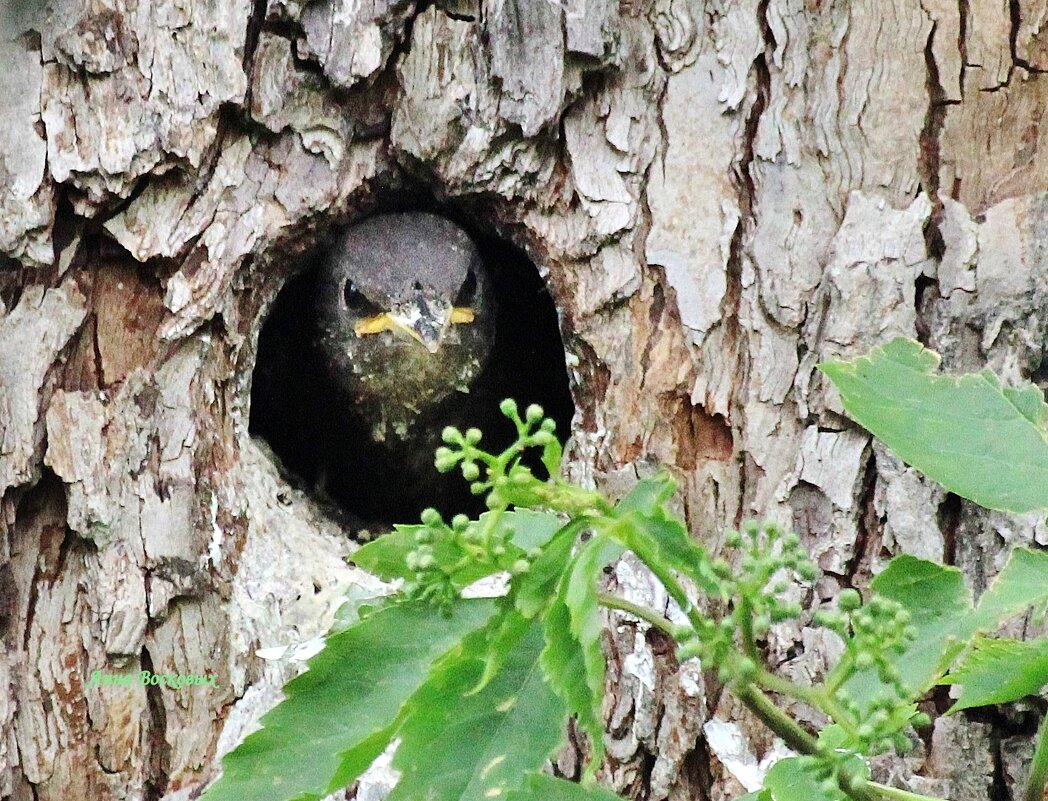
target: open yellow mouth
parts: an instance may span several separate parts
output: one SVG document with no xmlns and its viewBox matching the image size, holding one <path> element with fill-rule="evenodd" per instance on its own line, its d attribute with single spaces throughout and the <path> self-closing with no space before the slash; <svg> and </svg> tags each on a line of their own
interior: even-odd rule
<svg viewBox="0 0 1048 801">
<path fill-rule="evenodd" d="M 399 331 L 407 334 L 421 343 L 425 344 L 416 330 L 401 320 L 387 312 L 358 321 L 354 326 L 355 333 L 359 336 L 380 333 L 384 331 Z M 447 320 L 451 324 L 466 324 L 474 322 L 475 314 L 472 308 L 466 307 L 453 307 Z"/>
</svg>

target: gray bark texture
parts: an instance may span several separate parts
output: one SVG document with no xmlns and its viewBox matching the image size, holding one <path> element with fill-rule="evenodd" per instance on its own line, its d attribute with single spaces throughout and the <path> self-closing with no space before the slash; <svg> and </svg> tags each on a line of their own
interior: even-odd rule
<svg viewBox="0 0 1048 801">
<path fill-rule="evenodd" d="M 681 478 L 681 507 L 695 536 L 717 552 L 727 528 L 752 515 L 793 525 L 827 575 L 808 601 L 821 602 L 875 574 L 896 553 L 956 563 L 980 591 L 1014 545 L 1048 542 L 1042 519 L 985 512 L 947 496 L 850 424 L 815 363 L 860 353 L 894 335 L 918 336 L 958 371 L 990 366 L 1011 381 L 1043 378 L 1048 316 L 1048 1 L 1033 0 L 53 0 L 0 7 L 0 794 L 16 800 L 190 799 L 219 771 L 219 759 L 275 700 L 290 667 L 257 658 L 256 649 L 323 633 L 346 590 L 366 591 L 369 579 L 342 561 L 352 544 L 309 498 L 288 485 L 248 432 L 249 394 L 258 330 L 296 255 L 317 232 L 371 210 L 377 193 L 413 183 L 469 208 L 482 226 L 525 248 L 540 267 L 558 307 L 576 407 L 569 468 L 573 477 L 617 494 L 661 463 Z M 607 782 L 634 799 L 730 799 L 753 787 L 782 746 L 693 663 L 678 665 L 658 634 L 614 616 L 608 625 Z M 877 761 L 877 779 L 959 801 L 1005 799 L 1027 769 L 1031 720 L 1007 714 L 941 718 L 915 756 Z M 837 656 L 832 638 L 800 624 L 773 630 L 770 659 L 799 681 L 818 677 Z M 217 673 L 219 688 L 88 688 L 90 672 Z M 666 594 L 628 557 L 613 571 L 617 591 L 664 610 Z M 568 748 L 558 766 L 571 776 L 580 756 Z"/>
</svg>

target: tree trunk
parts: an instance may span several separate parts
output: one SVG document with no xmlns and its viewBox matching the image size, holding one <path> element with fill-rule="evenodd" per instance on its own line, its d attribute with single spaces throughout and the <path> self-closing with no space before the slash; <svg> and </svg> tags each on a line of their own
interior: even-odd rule
<svg viewBox="0 0 1048 801">
<path fill-rule="evenodd" d="M 0 797 L 18 799 L 189 799 L 218 772 L 218 759 L 275 699 L 289 668 L 253 656 L 258 647 L 307 639 L 325 630 L 345 589 L 369 580 L 342 562 L 350 543 L 311 498 L 288 486 L 248 430 L 250 384 L 259 328 L 294 259 L 319 231 L 372 209 L 377 194 L 420 183 L 450 203 L 466 203 L 483 227 L 524 247 L 542 270 L 559 310 L 576 408 L 569 470 L 614 494 L 660 463 L 680 475 L 682 508 L 696 537 L 718 550 L 725 529 L 752 515 L 793 525 L 826 573 L 815 603 L 868 580 L 896 552 L 956 563 L 981 590 L 1012 547 L 1047 537 L 1042 519 L 989 513 L 959 502 L 900 463 L 849 421 L 814 365 L 828 357 L 856 355 L 894 335 L 916 336 L 943 353 L 948 369 L 995 368 L 1009 380 L 1040 379 L 1047 332 L 1048 41 L 1046 0 L 373 0 L 91 0 L 0 6 L 0 422 Z M 780 745 L 692 663 L 677 666 L 667 641 L 621 622 L 609 628 L 608 781 L 634 799 L 730 799 L 751 787 Z M 1020 715 L 940 718 L 917 756 L 877 761 L 879 777 L 958 801 L 1004 797 L 1025 774 L 1033 721 Z M 835 654 L 818 630 L 798 626 L 773 632 L 770 658 L 797 678 L 818 677 Z M 93 670 L 215 674 L 218 688 L 88 687 Z M 614 570 L 619 588 L 641 602 L 664 607 L 667 599 L 629 558 Z"/>
</svg>

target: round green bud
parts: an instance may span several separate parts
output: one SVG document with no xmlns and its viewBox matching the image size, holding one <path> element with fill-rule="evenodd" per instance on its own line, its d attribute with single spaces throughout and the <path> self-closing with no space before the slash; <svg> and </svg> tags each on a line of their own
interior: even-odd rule
<svg viewBox="0 0 1048 801">
<path fill-rule="evenodd" d="M 461 469 L 463 478 L 468 481 L 476 481 L 480 475 L 480 470 L 478 466 L 475 462 L 463 462 Z"/>
<path fill-rule="evenodd" d="M 505 546 L 501 544 L 497 544 L 492 547 L 492 554 L 497 557 L 505 556 L 506 551 Z"/>
<path fill-rule="evenodd" d="M 511 398 L 507 398 L 500 403 L 499 408 L 502 414 L 507 417 L 515 417 L 519 411 L 516 402 Z"/>
<path fill-rule="evenodd" d="M 540 405 L 532 404 L 525 409 L 525 419 L 530 423 L 535 423 L 542 419 L 544 415 L 544 411 Z"/>
<path fill-rule="evenodd" d="M 856 610 L 861 606 L 862 602 L 860 594 L 855 589 L 845 589 L 840 594 L 838 602 L 838 606 L 842 611 L 849 612 Z"/>
<path fill-rule="evenodd" d="M 856 732 L 858 737 L 864 740 L 869 740 L 875 736 L 876 732 L 874 726 L 867 722 L 859 726 Z"/>
<path fill-rule="evenodd" d="M 783 539 L 783 548 L 789 550 L 794 550 L 800 547 L 800 538 L 795 532 L 788 532 Z"/>
<path fill-rule="evenodd" d="M 510 568 L 510 572 L 514 575 L 521 575 L 529 571 L 532 564 L 526 559 L 517 559 Z"/>
<path fill-rule="evenodd" d="M 532 435 L 532 439 L 535 444 L 543 446 L 550 444 L 555 440 L 554 436 L 549 432 L 541 430 Z"/>
<path fill-rule="evenodd" d="M 730 547 L 737 548 L 742 545 L 742 538 L 740 533 L 735 530 L 729 530 L 725 537 L 725 544 Z"/>
<path fill-rule="evenodd" d="M 803 580 L 807 582 L 815 582 L 819 577 L 820 571 L 814 564 L 806 560 L 797 563 L 795 569 L 798 576 Z"/>
<path fill-rule="evenodd" d="M 930 716 L 923 712 L 919 712 L 912 716 L 909 721 L 912 726 L 916 728 L 920 728 L 928 726 L 931 724 L 931 720 Z"/>
<path fill-rule="evenodd" d="M 414 539 L 417 544 L 426 544 L 432 541 L 432 533 L 430 529 L 423 527 L 415 531 Z"/>
<path fill-rule="evenodd" d="M 417 566 L 418 570 L 428 570 L 435 565 L 435 557 L 430 553 L 426 553 L 418 557 Z"/>
<path fill-rule="evenodd" d="M 820 789 L 826 796 L 835 797 L 839 794 L 840 791 L 836 780 L 831 777 L 825 779 L 820 782 Z"/>
<path fill-rule="evenodd" d="M 427 526 L 434 527 L 441 525 L 443 520 L 440 514 L 436 509 L 430 507 L 423 510 L 420 516 L 422 523 Z"/>
<path fill-rule="evenodd" d="M 468 526 L 470 522 L 470 518 L 464 514 L 457 514 L 452 518 L 451 525 L 454 530 L 460 532 L 465 530 Z"/>
<path fill-rule="evenodd" d="M 500 493 L 494 490 L 492 490 L 489 494 L 485 502 L 486 507 L 490 510 L 501 508 L 505 505 L 505 501 Z"/>
<path fill-rule="evenodd" d="M 748 657 L 744 657 L 737 663 L 737 672 L 739 677 L 744 680 L 747 681 L 751 680 L 756 674 L 757 670 L 757 666 L 756 662 Z"/>
<path fill-rule="evenodd" d="M 855 667 L 865 670 L 868 668 L 873 667 L 873 655 L 868 651 L 861 651 L 855 655 Z"/>
<path fill-rule="evenodd" d="M 408 569 L 415 572 L 418 568 L 418 554 L 413 551 L 409 551 L 405 557 L 405 563 Z"/>
<path fill-rule="evenodd" d="M 461 444 L 463 440 L 462 434 L 453 426 L 447 426 L 442 430 L 441 439 L 448 444 Z"/>
<path fill-rule="evenodd" d="M 539 429 L 548 433 L 553 433 L 556 429 L 556 421 L 551 418 L 547 418 L 542 421 L 542 423 Z"/>
<path fill-rule="evenodd" d="M 487 485 L 482 482 L 474 482 L 470 484 L 470 490 L 471 494 L 476 495 L 480 495 L 487 491 Z"/>
<path fill-rule="evenodd" d="M 475 428 L 469 428 L 465 433 L 465 442 L 471 445 L 475 445 L 481 441 L 482 437 L 482 433 L 479 429 Z"/>
</svg>

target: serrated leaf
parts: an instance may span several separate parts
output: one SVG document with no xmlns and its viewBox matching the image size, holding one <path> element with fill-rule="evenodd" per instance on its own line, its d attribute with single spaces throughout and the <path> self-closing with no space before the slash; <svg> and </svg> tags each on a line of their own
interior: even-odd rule
<svg viewBox="0 0 1048 801">
<path fill-rule="evenodd" d="M 545 615 L 545 632 L 546 646 L 541 655 L 541 665 L 550 685 L 566 705 L 569 712 L 576 715 L 580 727 L 589 734 L 594 753 L 603 753 L 603 735 L 599 703 L 588 681 L 587 664 L 583 647 L 571 630 L 571 613 L 559 593 Z"/>
<path fill-rule="evenodd" d="M 387 801 L 492 801 L 519 787 L 526 774 L 538 771 L 563 741 L 567 714 L 564 705 L 548 684 L 538 663 L 544 641 L 541 620 L 535 620 L 513 650 L 508 654 L 498 674 L 480 692 L 471 693 L 483 672 L 486 632 L 476 632 L 465 639 L 456 657 L 443 660 L 421 690 L 413 697 L 398 735 L 401 740 L 392 763 L 402 776 Z"/>
<path fill-rule="evenodd" d="M 1011 554 L 1005 566 L 980 598 L 974 625 L 981 630 L 989 630 L 1012 617 L 1024 612 L 1031 606 L 1038 606 L 1048 601 L 1048 552 L 1017 547 Z"/>
<path fill-rule="evenodd" d="M 206 791 L 202 801 L 280 801 L 321 798 L 343 785 L 331 785 L 336 775 L 343 784 L 353 780 L 387 744 L 402 705 L 422 685 L 431 664 L 464 636 L 484 625 L 495 607 L 489 599 L 456 602 L 451 618 L 436 620 L 432 606 L 419 602 L 406 602 L 381 609 L 354 626 L 330 637 L 324 650 L 307 662 L 310 670 L 285 684 L 285 700 L 261 719 L 264 728 L 248 736 L 241 745 L 223 759 L 223 776 Z"/>
<path fill-rule="evenodd" d="M 967 708 L 1011 702 L 1040 691 L 1048 682 L 1048 637 L 1026 642 L 1003 639 L 977 638 L 957 668 L 946 677 L 942 683 L 963 685 L 961 695 L 949 711 L 953 713 Z"/>
<path fill-rule="evenodd" d="M 707 552 L 690 535 L 682 520 L 667 510 L 665 504 L 673 495 L 676 485 L 669 473 L 661 472 L 654 477 L 640 481 L 616 506 L 618 521 L 613 535 L 646 563 L 667 566 L 688 577 L 709 596 L 720 597 L 722 587 L 712 570 Z"/>
<path fill-rule="evenodd" d="M 528 618 L 532 618 L 549 605 L 571 559 L 576 539 L 585 526 L 585 520 L 577 520 L 564 526 L 555 533 L 528 571 L 514 579 L 514 598 L 518 611 Z"/>
<path fill-rule="evenodd" d="M 516 610 L 513 596 L 505 596 L 499 599 L 499 610 L 489 626 L 484 660 L 485 666 L 477 685 L 471 692 L 475 693 L 481 691 L 498 673 L 507 657 L 523 637 L 531 625 L 531 620 Z"/>
<path fill-rule="evenodd" d="M 569 631 L 573 643 L 561 632 L 550 632 L 549 626 L 562 625 L 563 616 L 561 612 L 552 620 L 547 620 L 547 650 L 543 655 L 543 665 L 553 685 L 569 705 L 570 711 L 577 715 L 578 723 L 588 735 L 591 743 L 590 765 L 595 769 L 603 758 L 603 723 L 601 713 L 605 675 L 605 661 L 600 642 L 602 631 L 598 600 L 598 580 L 603 567 L 621 555 L 623 548 L 606 537 L 595 537 L 585 544 L 562 582 L 555 606 L 562 606 L 568 609 Z M 551 649 L 578 648 L 579 658 L 566 662 Z M 554 673 L 558 666 L 570 665 L 574 668 L 581 663 L 581 677 L 575 669 Z M 586 686 L 566 686 L 580 681 Z"/>
<path fill-rule="evenodd" d="M 559 441 L 554 436 L 543 448 L 541 460 L 550 477 L 558 476 L 563 455 L 563 447 Z"/>
<path fill-rule="evenodd" d="M 842 791 L 836 789 L 827 793 L 818 777 L 808 769 L 796 758 L 785 758 L 775 763 L 765 776 L 764 791 L 770 794 L 772 801 L 843 801 L 846 797 Z"/>
<path fill-rule="evenodd" d="M 1031 606 L 1043 603 L 1048 593 L 1048 554 L 1017 548 L 1003 569 L 983 595 L 978 605 L 973 607 L 971 594 L 959 570 L 907 555 L 895 557 L 884 571 L 872 580 L 871 587 L 877 593 L 901 604 L 911 614 L 911 623 L 917 630 L 917 637 L 895 663 L 907 688 L 917 697 L 938 682 L 951 663 L 976 634 L 990 631 Z M 849 681 L 846 687 L 858 703 L 867 702 L 879 694 L 881 685 L 872 672 L 863 672 Z"/>
<path fill-rule="evenodd" d="M 939 363 L 938 355 L 912 340 L 898 338 L 854 360 L 823 363 L 820 368 L 840 391 L 846 411 L 906 462 L 951 491 L 988 508 L 1019 513 L 1048 507 L 1048 438 L 1044 426 L 1048 409 L 1038 388 L 1028 385 L 1020 389 L 1003 389 L 998 379 L 988 371 L 958 376 L 933 374 Z"/>
<path fill-rule="evenodd" d="M 624 801 L 620 796 L 599 785 L 593 784 L 582 784 L 541 774 L 529 775 L 522 788 L 514 791 L 508 796 L 507 801 Z"/>
</svg>

